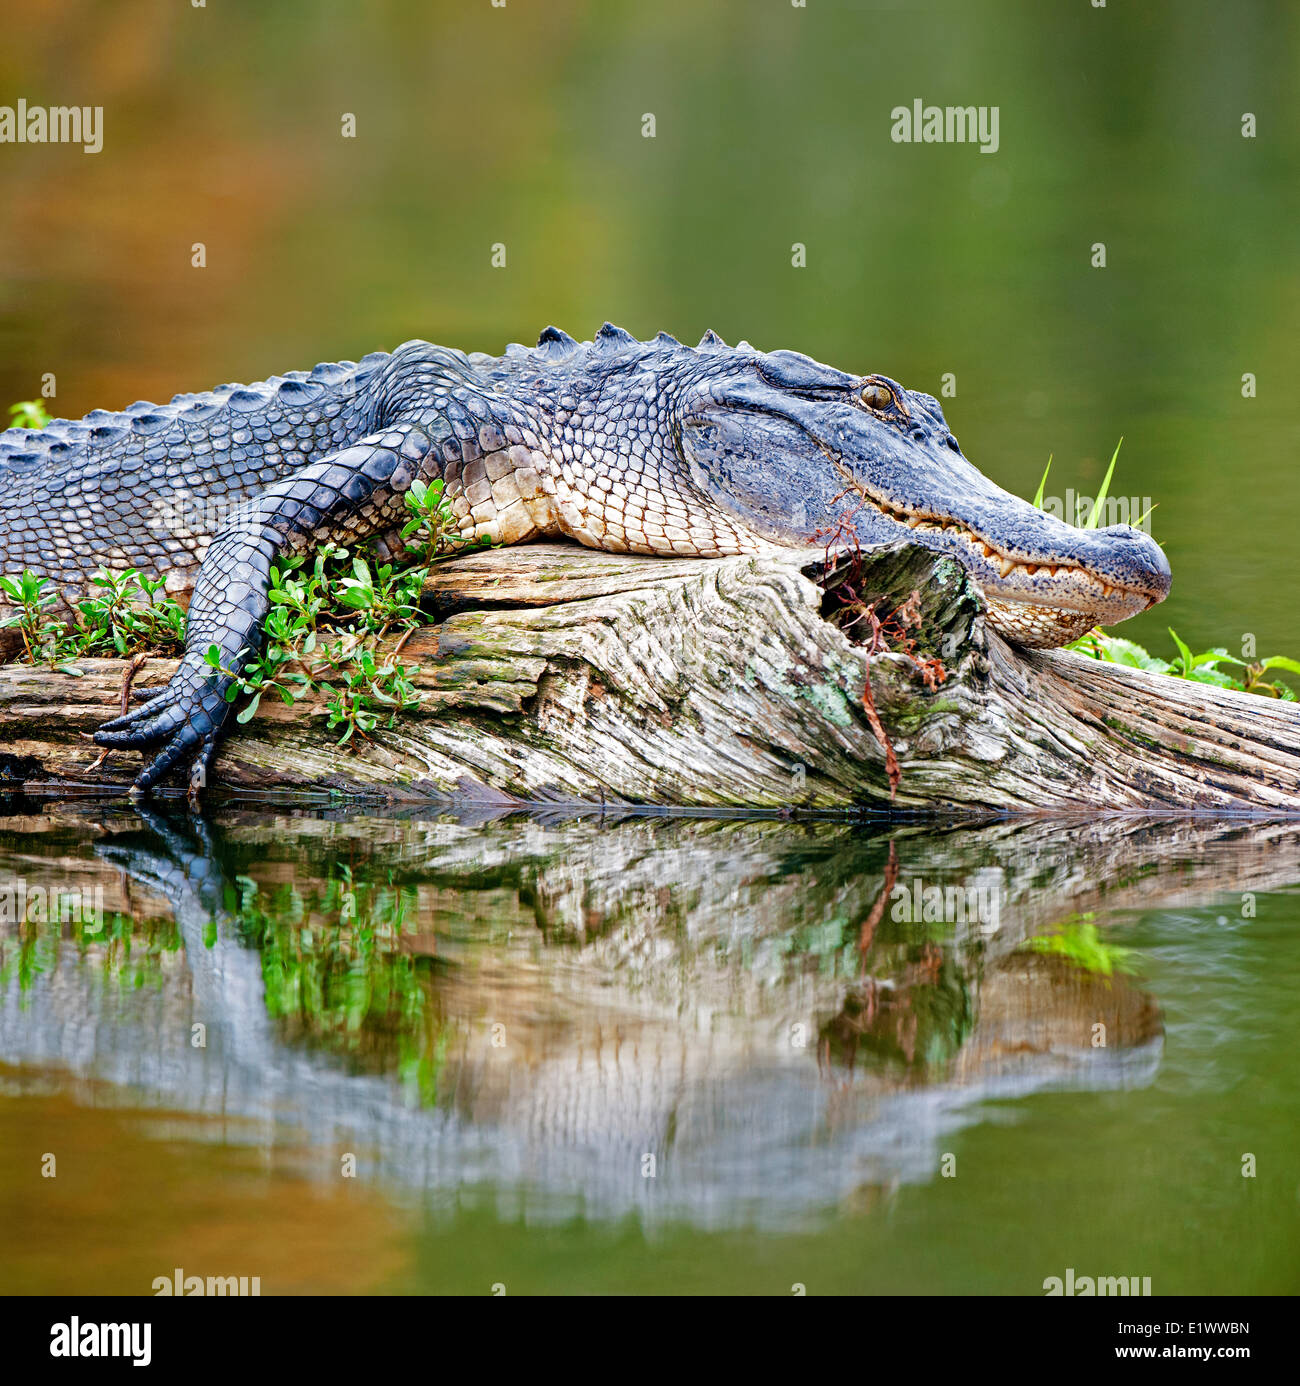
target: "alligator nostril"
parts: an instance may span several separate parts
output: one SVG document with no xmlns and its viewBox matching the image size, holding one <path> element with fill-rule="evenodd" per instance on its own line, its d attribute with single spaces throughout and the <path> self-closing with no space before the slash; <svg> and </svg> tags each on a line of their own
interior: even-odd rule
<svg viewBox="0 0 1300 1386">
<path fill-rule="evenodd" d="M 953 435 L 949 434 L 945 440 L 945 444 L 952 450 L 960 454 L 961 450 L 957 441 Z"/>
</svg>

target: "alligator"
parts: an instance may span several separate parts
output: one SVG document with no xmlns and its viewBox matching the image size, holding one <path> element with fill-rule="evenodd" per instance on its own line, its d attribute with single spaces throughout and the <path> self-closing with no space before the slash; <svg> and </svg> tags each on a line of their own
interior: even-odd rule
<svg viewBox="0 0 1300 1386">
<path fill-rule="evenodd" d="M 443 480 L 459 536 L 510 544 L 560 535 L 602 550 L 657 555 L 724 556 L 821 543 L 829 532 L 867 546 L 906 539 L 959 559 L 982 591 L 993 628 L 1025 646 L 1051 647 L 1140 612 L 1168 595 L 1171 569 L 1151 537 L 1132 527 L 1075 528 L 994 485 L 965 458 L 936 400 L 880 374 L 851 375 L 793 351 L 730 347 L 711 330 L 692 348 L 663 333 L 645 343 L 607 322 L 589 342 L 548 326 L 533 348 L 512 343 L 499 358 L 411 341 L 392 351 L 173 399 L 0 434 L 0 574 L 28 570 L 52 579 L 70 606 L 98 568 L 138 568 L 190 601 L 184 655 L 167 685 L 134 691 L 140 705 L 96 732 L 98 745 L 154 752 L 134 783 L 145 791 L 176 766 L 188 765 L 190 794 L 198 793 L 231 706 L 231 674 L 213 672 L 204 655 L 215 643 L 226 671 L 242 670 L 261 647 L 271 567 L 281 556 L 372 540 L 384 557 L 399 550 L 406 492 L 415 480 Z"/>
</svg>

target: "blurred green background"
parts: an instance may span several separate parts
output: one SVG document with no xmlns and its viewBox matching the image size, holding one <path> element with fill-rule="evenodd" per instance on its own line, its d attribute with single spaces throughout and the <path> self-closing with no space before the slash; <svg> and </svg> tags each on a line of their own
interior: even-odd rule
<svg viewBox="0 0 1300 1386">
<path fill-rule="evenodd" d="M 552 322 L 587 337 L 608 317 L 644 337 L 662 328 L 691 340 L 707 327 L 939 393 L 945 372 L 957 379 L 945 410 L 968 455 L 1002 485 L 1031 496 L 1050 452 L 1056 456 L 1047 494 L 1095 490 L 1118 437 L 1125 437 L 1113 492 L 1157 502 L 1151 525 L 1176 573 L 1170 602 L 1124 629 L 1167 654 L 1167 623 L 1197 648 L 1257 635 L 1260 653 L 1297 650 L 1293 592 L 1300 414 L 1294 382 L 1300 363 L 1300 9 L 1277 0 L 1092 5 L 1003 0 L 868 4 L 845 0 L 605 0 L 278 3 L 51 0 L 5 18 L 0 103 L 103 105 L 105 148 L 0 145 L 0 399 L 32 398 L 47 371 L 59 382 L 50 412 L 68 416 L 391 347 L 411 336 L 491 352 Z M 928 104 L 998 106 L 1001 148 L 892 143 L 890 110 L 920 98 Z M 807 246 L 807 268 L 791 267 L 793 243 Z M 1257 376 L 1257 398 L 1241 397 L 1244 372 Z M 1091 267 L 1093 243 L 1106 244 L 1106 268 Z M 191 267 L 193 243 L 205 244 L 207 268 Z M 1242 138 L 1244 112 L 1257 116 L 1258 136 Z M 341 136 L 343 113 L 356 115 L 356 138 Z M 506 245 L 506 268 L 492 268 L 493 244 Z"/>
</svg>

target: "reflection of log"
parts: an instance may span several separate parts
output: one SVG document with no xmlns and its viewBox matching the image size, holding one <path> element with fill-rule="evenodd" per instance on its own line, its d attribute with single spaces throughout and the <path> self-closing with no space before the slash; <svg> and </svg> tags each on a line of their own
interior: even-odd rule
<svg viewBox="0 0 1300 1386">
<path fill-rule="evenodd" d="M 906 544 L 869 553 L 858 587 L 890 608 L 919 590 L 918 653 L 942 659 L 945 681 L 929 688 L 909 656 L 885 652 L 870 658 L 822 615 L 829 605 L 818 557 L 807 552 L 717 560 L 655 560 L 536 545 L 470 555 L 437 568 L 425 594 L 442 623 L 416 633 L 403 650 L 426 700 L 351 749 L 338 749 L 317 700 L 288 709 L 269 697 L 250 726 L 233 729 L 215 768 L 213 784 L 244 790 L 318 788 L 402 796 L 826 808 L 889 802 L 885 755 L 862 705 L 868 666 L 875 705 L 902 767 L 899 808 L 1300 807 L 1300 709 L 1293 705 L 1108 665 L 1065 653 L 1015 650 L 986 628 L 980 598 L 956 564 Z M 119 661 L 86 660 L 83 679 L 15 665 L 0 668 L 0 774 L 30 782 L 126 783 L 140 762 L 121 752 L 91 775 L 95 750 L 85 736 L 116 709 L 123 670 Z M 175 666 L 156 658 L 140 677 L 156 683 Z M 833 590 L 845 577 L 842 564 L 824 581 Z"/>
</svg>

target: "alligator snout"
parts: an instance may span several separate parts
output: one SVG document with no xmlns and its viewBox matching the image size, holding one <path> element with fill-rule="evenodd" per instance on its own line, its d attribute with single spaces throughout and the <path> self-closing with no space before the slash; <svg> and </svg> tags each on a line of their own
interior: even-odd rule
<svg viewBox="0 0 1300 1386">
<path fill-rule="evenodd" d="M 1171 568 L 1163 550 L 1150 535 L 1126 524 L 1093 531 L 1108 547 L 1112 568 L 1122 585 L 1138 593 L 1149 594 L 1145 609 L 1163 600 L 1169 593 L 1172 580 Z"/>
<path fill-rule="evenodd" d="M 1054 647 L 1075 639 L 1093 627 L 1117 624 L 1164 600 L 1171 587 L 1171 568 L 1163 551 L 1150 535 L 1128 525 L 1092 530 L 1072 530 L 1055 551 L 1064 560 L 1043 565 L 1016 563 L 1008 572 L 1004 566 L 990 583 L 976 570 L 989 607 L 990 620 L 999 633 L 1031 647 Z"/>
</svg>

